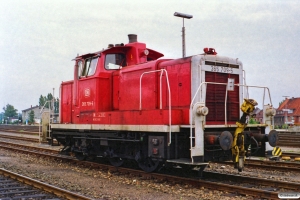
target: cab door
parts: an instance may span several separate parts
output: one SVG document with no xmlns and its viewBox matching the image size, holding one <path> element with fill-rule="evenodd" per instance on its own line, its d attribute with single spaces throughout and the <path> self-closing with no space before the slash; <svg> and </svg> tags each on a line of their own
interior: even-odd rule
<svg viewBox="0 0 300 200">
<path fill-rule="evenodd" d="M 99 100 L 97 95 L 99 90 L 99 81 L 96 75 L 95 74 L 98 63 L 99 58 L 100 57 L 97 56 L 93 57 L 85 58 L 82 65 L 78 65 L 78 75 L 77 80 L 78 78 L 77 84 L 74 84 L 75 88 L 74 95 L 74 100 L 77 105 L 77 111 L 75 111 L 75 116 L 77 119 L 73 120 L 78 122 L 76 123 L 91 123 L 92 121 L 92 114 L 98 110 L 98 105 L 97 103 Z"/>
</svg>

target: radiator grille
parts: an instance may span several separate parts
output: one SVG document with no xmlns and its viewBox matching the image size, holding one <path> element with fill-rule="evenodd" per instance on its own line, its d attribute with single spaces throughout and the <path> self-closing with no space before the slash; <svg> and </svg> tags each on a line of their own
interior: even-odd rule
<svg viewBox="0 0 300 200">
<path fill-rule="evenodd" d="M 226 89 L 226 85 L 221 85 L 207 84 L 206 101 L 206 105 L 209 109 L 209 113 L 206 117 L 206 124 L 225 124 L 225 103 Z M 227 96 L 227 121 L 230 125 L 230 123 L 235 123 L 239 118 L 239 109 L 240 105 L 239 98 L 239 90 L 238 86 L 235 86 L 234 91 L 228 91 Z M 227 83 L 229 77 L 235 79 L 235 84 L 239 83 L 239 75 L 233 74 L 222 73 L 210 72 L 206 72 L 205 78 L 206 82 Z"/>
</svg>

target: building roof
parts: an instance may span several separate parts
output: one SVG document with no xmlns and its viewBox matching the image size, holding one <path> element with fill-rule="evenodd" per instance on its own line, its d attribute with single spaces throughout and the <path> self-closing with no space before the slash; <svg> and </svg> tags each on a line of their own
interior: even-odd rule
<svg viewBox="0 0 300 200">
<path fill-rule="evenodd" d="M 293 97 L 289 99 L 287 98 L 280 104 L 277 110 L 281 110 L 284 111 L 284 109 L 293 110 L 293 112 L 291 114 L 295 116 L 296 114 L 296 116 L 300 116 L 300 97 L 296 97 L 296 98 Z M 290 114 L 289 111 L 288 114 Z"/>
<path fill-rule="evenodd" d="M 255 108 L 252 113 L 254 114 L 258 114 L 261 110 L 260 108 L 256 107 Z"/>
<path fill-rule="evenodd" d="M 29 108 L 21 111 L 24 112 L 29 111 L 33 109 L 38 108 L 40 106 L 36 106 L 32 107 L 32 106 Z"/>
</svg>

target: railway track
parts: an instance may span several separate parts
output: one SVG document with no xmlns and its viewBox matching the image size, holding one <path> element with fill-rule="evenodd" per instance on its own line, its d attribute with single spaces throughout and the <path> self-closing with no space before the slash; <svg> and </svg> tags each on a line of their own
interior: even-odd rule
<svg viewBox="0 0 300 200">
<path fill-rule="evenodd" d="M 300 162 L 292 162 L 278 161 L 258 160 L 247 159 L 245 163 L 245 167 L 249 167 L 253 168 L 262 169 L 274 170 L 294 172 L 300 172 Z M 64 156 L 59 154 L 60 150 L 58 149 L 51 149 L 43 147 L 38 147 L 30 145 L 18 144 L 12 142 L 8 142 L 0 141 L 0 145 L 4 145 L 7 147 L 5 148 L 14 147 L 15 147 L 19 149 L 29 150 L 27 151 L 41 153 L 42 156 L 44 152 L 47 153 L 53 154 L 55 156 L 59 155 Z M 233 166 L 233 162 L 217 162 L 217 163 L 229 165 Z M 292 155 L 296 157 L 300 157 L 300 154 L 285 154 L 288 155 Z M 71 157 L 72 159 L 73 161 L 73 157 Z"/>
<path fill-rule="evenodd" d="M 31 142 L 38 143 L 41 141 L 37 138 L 32 138 L 25 136 L 20 136 L 10 135 L 0 134 L 0 138 L 4 138 L 9 139 L 17 140 Z"/>
<path fill-rule="evenodd" d="M 279 132 L 278 135 L 279 140 L 278 141 L 278 146 L 285 146 L 296 147 L 300 147 L 300 133 L 296 132 Z"/>
<path fill-rule="evenodd" d="M 27 198 L 28 199 L 59 199 L 58 196 L 55 196 L 33 187 L 25 184 L 19 181 L 23 181 L 23 176 L 8 171 L 0 168 L 0 198 L 3 199 L 15 199 L 13 198 L 23 199 Z"/>
<path fill-rule="evenodd" d="M 215 172 L 205 172 L 204 175 L 205 180 L 210 180 L 214 181 L 217 180 L 223 182 L 221 183 L 235 184 L 239 185 L 241 188 L 245 187 L 262 190 L 265 191 L 273 191 L 277 193 L 277 194 L 281 191 L 299 191 L 300 185 L 300 183 L 296 183 L 283 181 L 279 181 L 268 179 L 252 177 L 245 176 L 239 175 L 234 175 Z M 278 199 L 278 194 L 277 197 Z"/>
<path fill-rule="evenodd" d="M 64 199 L 75 200 L 79 199 L 86 200 L 90 200 L 90 198 L 65 190 L 31 178 L 0 168 L 0 198 L 8 200 L 13 199 L 21 199 L 19 200 L 28 199 L 51 199 L 55 200 Z"/>
<path fill-rule="evenodd" d="M 300 157 L 300 153 L 285 152 L 283 152 L 282 155 L 282 157 L 289 157 L 293 159 Z"/>
<path fill-rule="evenodd" d="M 246 159 L 245 164 L 245 168 L 249 168 L 248 167 L 252 168 L 261 169 L 274 170 L 292 172 L 300 172 L 300 162 L 292 162 L 274 161 L 256 160 L 254 160 Z M 233 163 L 231 162 L 216 162 L 216 163 L 233 166 Z"/>
<path fill-rule="evenodd" d="M 2 125 L 4 124 L 0 125 L 0 131 L 11 132 L 9 131 L 22 132 L 31 132 L 38 133 L 39 131 L 39 126 L 29 125 Z"/>
<path fill-rule="evenodd" d="M 225 191 L 231 193 L 242 195 L 248 195 L 260 198 L 277 199 L 280 191 L 295 191 L 300 188 L 300 183 L 292 183 L 281 181 L 269 180 L 258 178 L 251 178 L 244 176 L 211 172 L 204 171 L 204 179 L 200 179 L 180 177 L 176 176 L 157 173 L 153 173 L 149 174 L 139 170 L 124 168 L 117 168 L 109 165 L 92 162 L 84 161 L 79 161 L 73 157 L 60 155 L 56 152 L 47 152 L 47 150 L 43 151 L 40 149 L 35 147 L 31 150 L 31 146 L 27 146 L 23 147 L 19 144 L 16 144 L 1 142 L 0 145 L 1 148 L 5 148 L 13 151 L 17 151 L 28 154 L 33 154 L 47 157 L 51 157 L 55 159 L 60 159 L 78 165 L 84 165 L 89 168 L 98 168 L 108 170 L 112 173 L 115 172 L 134 175 L 139 177 L 152 178 L 160 180 L 175 182 L 192 185 L 197 188 L 202 187 L 210 189 Z M 230 180 L 230 183 L 227 181 Z M 176 168 L 175 171 L 176 174 Z"/>
<path fill-rule="evenodd" d="M 22 149 L 28 149 L 30 151 L 45 152 L 53 154 L 59 154 L 60 150 L 56 149 L 47 148 L 43 147 L 39 147 L 30 145 L 20 144 L 15 143 L 6 141 L 0 141 L 0 145 L 12 146 Z"/>
</svg>

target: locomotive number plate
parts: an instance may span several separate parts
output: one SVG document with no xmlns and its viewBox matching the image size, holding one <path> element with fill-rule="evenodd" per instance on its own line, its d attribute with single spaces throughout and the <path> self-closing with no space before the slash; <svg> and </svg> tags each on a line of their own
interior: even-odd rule
<svg viewBox="0 0 300 200">
<path fill-rule="evenodd" d="M 211 71 L 214 72 L 229 73 L 233 73 L 233 69 L 230 67 L 215 66 L 211 66 Z"/>
<path fill-rule="evenodd" d="M 82 102 L 81 106 L 83 107 L 88 106 L 93 106 L 94 104 L 94 102 L 93 101 L 89 101 L 87 102 Z"/>
</svg>

